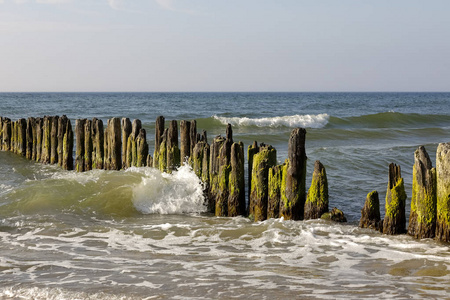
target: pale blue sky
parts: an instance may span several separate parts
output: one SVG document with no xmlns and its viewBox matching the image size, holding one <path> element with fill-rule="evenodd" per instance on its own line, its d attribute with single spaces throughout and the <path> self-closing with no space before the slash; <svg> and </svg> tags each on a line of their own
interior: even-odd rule
<svg viewBox="0 0 450 300">
<path fill-rule="evenodd" d="M 0 91 L 450 91 L 450 0 L 437 0 L 233 0 L 0 0 Z"/>
</svg>

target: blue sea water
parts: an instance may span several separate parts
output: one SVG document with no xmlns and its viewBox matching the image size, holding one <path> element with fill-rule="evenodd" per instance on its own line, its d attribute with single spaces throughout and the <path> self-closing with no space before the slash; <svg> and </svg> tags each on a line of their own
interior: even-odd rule
<svg viewBox="0 0 450 300">
<path fill-rule="evenodd" d="M 389 236 L 356 227 L 367 192 L 378 190 L 383 203 L 387 186 L 388 166 L 391 162 L 401 165 L 407 196 L 407 217 L 409 213 L 414 152 L 420 145 L 424 145 L 434 165 L 438 143 L 450 141 L 450 93 L 0 93 L 0 116 L 13 119 L 66 114 L 75 125 L 75 119 L 96 117 L 105 121 L 113 116 L 140 119 L 146 131 L 151 154 L 154 147 L 155 117 L 162 115 L 168 120 L 197 120 L 198 131 L 206 130 L 210 142 L 214 136 L 225 133 L 226 124 L 232 124 L 234 140 L 243 142 L 246 149 L 254 140 L 275 146 L 279 163 L 286 159 L 289 134 L 296 127 L 306 127 L 307 183 L 309 187 L 314 160 L 320 160 L 326 167 L 329 185 L 330 204 L 343 210 L 350 222 L 337 225 L 320 220 L 306 221 L 288 221 L 276 219 L 255 223 L 245 218 L 217 218 L 205 213 L 200 182 L 187 167 L 172 174 L 163 174 L 151 168 L 132 168 L 122 172 L 92 171 L 81 173 L 62 171 L 58 167 L 34 163 L 7 152 L 0 152 L 0 297 L 10 298 L 184 298 L 206 299 L 217 298 L 297 298 L 301 295 L 307 298 L 450 298 L 450 246 L 431 240 L 416 240 L 408 236 Z"/>
</svg>

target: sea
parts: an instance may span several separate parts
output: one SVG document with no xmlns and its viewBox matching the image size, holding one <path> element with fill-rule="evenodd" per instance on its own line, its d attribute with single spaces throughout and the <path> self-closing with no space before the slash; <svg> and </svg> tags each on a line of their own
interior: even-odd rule
<svg viewBox="0 0 450 300">
<path fill-rule="evenodd" d="M 423 144 L 435 166 L 436 150 L 439 143 L 450 142 L 450 93 L 329 93 L 0 93 L 0 116 L 16 119 L 49 115 L 67 115 L 74 127 L 76 119 L 96 117 L 104 121 L 113 117 L 140 119 L 146 131 L 151 154 L 154 148 L 155 119 L 163 115 L 167 123 L 171 120 L 197 120 L 197 131 L 206 130 L 209 143 L 217 135 L 225 135 L 226 124 L 232 124 L 234 141 L 243 141 L 245 149 L 255 141 L 275 146 L 280 165 L 286 159 L 290 132 L 297 127 L 306 128 L 307 179 L 305 185 L 310 186 L 315 160 L 320 160 L 327 170 L 329 189 L 329 206 L 341 209 L 347 217 L 347 224 L 323 220 L 296 221 L 277 219 L 255 222 L 245 217 L 217 217 L 207 212 L 202 184 L 189 167 L 184 165 L 170 175 L 149 167 L 113 171 L 95 170 L 82 173 L 61 170 L 58 166 L 36 163 L 9 152 L 0 151 L 0 299 L 426 299 L 450 299 L 450 245 L 431 239 L 417 240 L 407 235 L 388 236 L 370 229 L 360 229 L 358 224 L 365 198 L 373 189 L 379 192 L 382 218 L 388 178 L 388 165 L 392 162 L 399 165 L 405 182 L 407 215 L 410 207 L 414 151 Z"/>
</svg>

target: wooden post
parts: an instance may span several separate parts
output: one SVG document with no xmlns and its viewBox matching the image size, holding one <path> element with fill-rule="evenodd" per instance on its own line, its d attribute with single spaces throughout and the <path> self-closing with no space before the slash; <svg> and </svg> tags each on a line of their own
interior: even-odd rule
<svg viewBox="0 0 450 300">
<path fill-rule="evenodd" d="M 119 170 L 122 168 L 121 143 L 121 123 L 119 118 L 112 118 L 108 120 L 107 126 L 108 134 L 107 138 L 109 161 L 110 161 L 109 170 Z"/>
<path fill-rule="evenodd" d="M 411 206 L 408 229 L 408 234 L 417 238 L 434 238 L 436 231 L 436 208 L 437 203 L 436 192 L 436 169 L 432 167 L 432 163 L 427 152 L 423 146 L 421 146 L 415 151 L 414 155 L 415 161 L 413 167 L 412 197 L 411 202 Z"/>
<path fill-rule="evenodd" d="M 30 116 L 27 120 L 26 129 L 26 158 L 30 160 L 32 159 L 33 151 L 33 145 L 34 147 L 33 138 L 33 132 L 35 132 L 35 128 L 34 130 L 35 124 L 35 118 L 31 117 Z"/>
<path fill-rule="evenodd" d="M 183 120 L 180 123 L 180 147 L 181 159 L 181 163 L 183 166 L 185 162 L 188 161 L 191 156 L 191 143 L 190 138 L 191 138 L 190 134 L 191 122 Z"/>
<path fill-rule="evenodd" d="M 16 153 L 20 155 L 25 157 L 26 156 L 27 142 L 26 136 L 27 128 L 27 121 L 22 118 L 16 121 L 16 129 L 17 133 L 16 138 L 17 136 L 16 143 L 17 151 Z"/>
<path fill-rule="evenodd" d="M 202 171 L 202 176 L 201 178 L 204 185 L 204 192 L 205 198 L 207 202 L 208 210 L 210 212 L 214 212 L 215 208 L 215 201 L 210 192 L 210 145 L 205 142 L 206 143 L 203 149 Z"/>
<path fill-rule="evenodd" d="M 50 162 L 51 150 L 51 131 L 52 121 L 50 116 L 44 116 L 43 123 L 42 134 L 42 147 L 41 158 L 41 162 L 45 164 L 49 164 Z"/>
<path fill-rule="evenodd" d="M 40 162 L 41 160 L 42 150 L 43 130 L 43 118 L 37 117 L 36 120 L 36 162 Z"/>
<path fill-rule="evenodd" d="M 314 169 L 313 176 L 310 188 L 308 192 L 307 199 L 305 203 L 304 218 L 305 220 L 312 219 L 317 219 L 321 217 L 325 213 L 329 211 L 328 207 L 329 203 L 328 192 L 328 185 L 326 172 L 325 168 L 321 162 L 318 159 L 315 163 Z"/>
<path fill-rule="evenodd" d="M 159 161 L 157 164 L 161 172 L 166 172 L 167 170 L 167 142 L 168 134 L 168 130 L 166 127 L 163 132 L 160 141 L 159 140 L 160 143 L 158 147 L 159 151 L 159 153 L 155 153 L 155 157 L 157 156 Z M 155 164 L 155 158 L 154 160 L 154 166 Z"/>
<path fill-rule="evenodd" d="M 10 151 L 11 145 L 12 125 L 11 121 L 9 118 L 5 118 L 3 119 L 2 142 L 2 150 L 5 151 Z"/>
<path fill-rule="evenodd" d="M 132 127 L 131 122 L 129 118 L 122 118 L 122 164 L 124 169 L 130 167 L 127 160 L 127 155 L 128 151 L 127 147 L 128 143 L 128 139 L 131 133 L 132 129 Z"/>
<path fill-rule="evenodd" d="M 268 185 L 269 169 L 277 164 L 276 154 L 276 149 L 269 145 L 260 144 L 259 150 L 260 151 L 253 156 L 253 162 L 251 178 L 251 187 L 249 200 L 250 206 L 252 209 L 250 213 L 252 214 L 255 221 L 262 221 L 267 219 L 268 203 Z"/>
<path fill-rule="evenodd" d="M 76 153 L 75 162 L 76 166 L 75 168 L 77 172 L 84 172 L 85 170 L 85 125 L 87 121 L 87 119 L 80 119 L 76 120 L 75 128 L 76 144 Z"/>
<path fill-rule="evenodd" d="M 93 118 L 92 123 L 92 136 L 93 144 L 92 142 L 93 147 L 92 152 L 92 161 L 93 159 L 92 165 L 93 169 L 103 169 L 104 167 L 104 158 L 105 154 L 104 147 L 104 136 L 103 121 L 99 119 L 95 118 Z"/>
<path fill-rule="evenodd" d="M 92 170 L 92 154 L 93 150 L 92 131 L 92 121 L 90 120 L 86 120 L 84 126 L 84 171 Z"/>
<path fill-rule="evenodd" d="M 138 135 L 136 139 L 136 145 L 137 151 L 136 166 L 139 167 L 143 167 L 147 165 L 147 160 L 149 149 L 148 150 L 148 145 L 146 139 L 146 130 L 143 128 L 141 128 Z"/>
<path fill-rule="evenodd" d="M 234 217 L 240 215 L 245 215 L 246 210 L 245 205 L 245 188 L 244 165 L 244 146 L 242 142 L 238 143 L 233 143 L 231 147 L 230 160 L 231 169 L 229 177 L 229 181 L 228 214 L 229 217 Z"/>
<path fill-rule="evenodd" d="M 282 176 L 282 172 L 284 165 L 277 165 L 269 168 L 268 180 L 268 202 L 267 219 L 272 218 L 279 218 L 281 196 Z"/>
<path fill-rule="evenodd" d="M 190 144 L 189 147 L 189 152 L 192 156 L 193 150 L 195 146 L 199 141 L 197 137 L 197 124 L 196 120 L 192 120 L 191 122 L 190 120 L 189 137 Z M 207 142 L 206 139 L 205 142 Z M 205 133 L 206 135 L 206 132 Z"/>
<path fill-rule="evenodd" d="M 67 119 L 67 122 L 64 135 L 63 137 L 63 141 L 62 168 L 66 170 L 73 170 L 74 165 L 73 160 L 73 151 L 74 137 L 72 128 L 71 123 L 69 119 Z"/>
<path fill-rule="evenodd" d="M 172 120 L 169 126 L 167 141 L 167 172 L 170 173 L 174 170 L 180 166 L 180 150 L 178 146 L 178 125 L 176 120 Z"/>
<path fill-rule="evenodd" d="M 58 141 L 57 146 L 58 160 L 58 164 L 59 166 L 63 166 L 63 162 L 64 158 L 63 159 L 64 151 L 64 136 L 67 130 L 68 123 L 68 119 L 66 115 L 62 115 L 58 120 L 58 124 L 57 139 Z"/>
<path fill-rule="evenodd" d="M 437 192 L 437 211 L 436 234 L 436 238 L 441 241 L 450 242 L 450 142 L 446 143 L 440 143 L 438 146 L 436 156 Z"/>
<path fill-rule="evenodd" d="M 383 227 L 381 217 L 380 219 L 379 196 L 377 191 L 372 191 L 367 195 L 364 206 L 361 212 L 361 218 L 359 224 L 360 228 L 370 228 L 378 231 L 382 231 Z"/>
<path fill-rule="evenodd" d="M 156 120 L 155 125 L 155 147 L 153 159 L 153 167 L 158 168 L 161 170 L 161 167 L 159 167 L 159 164 L 161 160 L 159 157 L 160 151 L 161 153 L 160 145 L 161 145 L 164 132 L 164 124 L 165 120 L 163 116 L 159 116 Z M 164 166 L 166 163 L 165 161 Z"/>
<path fill-rule="evenodd" d="M 53 116 L 51 117 L 50 118 L 51 125 L 50 142 L 50 164 L 54 164 L 58 163 L 58 132 L 59 116 Z"/>
<path fill-rule="evenodd" d="M 302 128 L 296 128 L 291 133 L 288 148 L 288 159 L 286 167 L 286 174 L 283 174 L 284 177 L 283 182 L 282 198 L 280 210 L 280 214 L 287 220 L 291 219 L 294 220 L 301 220 L 304 216 L 304 208 L 306 197 L 306 163 L 305 140 L 306 130 Z"/>
<path fill-rule="evenodd" d="M 401 171 L 400 167 L 392 163 L 389 166 L 389 178 L 387 191 L 386 195 L 385 214 L 385 218 L 383 224 L 383 233 L 392 235 L 397 234 L 401 234 L 406 233 L 406 224 L 405 209 L 406 195 L 404 187 L 404 182 L 401 176 Z"/>
</svg>

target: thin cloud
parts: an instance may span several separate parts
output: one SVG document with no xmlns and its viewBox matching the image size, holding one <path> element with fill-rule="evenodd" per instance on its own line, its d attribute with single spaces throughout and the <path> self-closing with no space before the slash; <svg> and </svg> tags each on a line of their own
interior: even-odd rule
<svg viewBox="0 0 450 300">
<path fill-rule="evenodd" d="M 121 8 L 122 1 L 120 0 L 108 0 L 108 3 L 112 9 L 116 10 L 120 10 Z"/>
<path fill-rule="evenodd" d="M 176 9 L 174 7 L 173 0 L 156 0 L 156 1 L 160 7 L 167 10 L 176 11 Z"/>
</svg>

